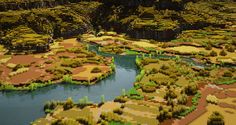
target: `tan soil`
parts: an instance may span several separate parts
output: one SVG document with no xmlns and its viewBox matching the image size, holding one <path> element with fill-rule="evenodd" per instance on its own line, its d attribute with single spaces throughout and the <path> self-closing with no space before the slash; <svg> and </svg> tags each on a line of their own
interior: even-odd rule
<svg viewBox="0 0 236 125">
<path fill-rule="evenodd" d="M 26 64 L 26 65 L 30 64 L 34 62 L 36 62 L 40 60 L 39 58 L 36 58 L 32 55 L 16 55 L 12 56 L 12 57 L 8 62 L 8 63 L 19 64 Z"/>
<path fill-rule="evenodd" d="M 205 86 L 205 88 L 202 88 L 201 91 L 202 96 L 201 97 L 199 100 L 199 103 L 196 110 L 191 113 L 185 117 L 179 120 L 180 119 L 174 120 L 174 121 L 173 125 L 184 125 L 189 124 L 196 119 L 202 115 L 207 112 L 206 106 L 207 108 L 206 96 L 210 94 L 216 95 L 217 98 L 235 97 L 236 97 L 235 91 L 224 91 L 214 88 L 210 88 L 212 87 Z M 236 88 L 236 84 L 232 84 L 230 85 L 220 85 L 218 86 L 225 89 L 230 88 Z M 226 107 L 235 108 L 235 105 L 233 106 L 229 104 L 225 103 L 219 103 L 219 104 L 222 108 L 224 105 L 225 109 Z"/>
<path fill-rule="evenodd" d="M 228 104 L 229 103 L 220 102 L 218 105 L 223 108 L 230 108 L 236 110 L 236 105 Z"/>
<path fill-rule="evenodd" d="M 14 85 L 27 84 L 31 81 L 40 77 L 41 73 L 40 71 L 33 68 L 29 69 L 29 71 L 19 74 L 18 74 L 15 76 L 11 78 L 9 82 L 10 82 Z"/>
</svg>

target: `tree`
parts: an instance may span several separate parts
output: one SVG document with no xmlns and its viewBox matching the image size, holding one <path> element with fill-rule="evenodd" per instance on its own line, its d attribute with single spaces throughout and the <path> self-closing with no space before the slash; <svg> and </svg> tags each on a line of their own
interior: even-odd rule
<svg viewBox="0 0 236 125">
<path fill-rule="evenodd" d="M 208 119 L 207 124 L 208 125 L 224 125 L 225 124 L 224 119 L 224 118 L 219 112 L 215 111 L 215 113 L 214 111 Z"/>
</svg>

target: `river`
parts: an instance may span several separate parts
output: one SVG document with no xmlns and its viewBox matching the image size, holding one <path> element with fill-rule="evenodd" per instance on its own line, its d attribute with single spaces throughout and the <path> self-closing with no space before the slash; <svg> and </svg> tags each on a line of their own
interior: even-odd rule
<svg viewBox="0 0 236 125">
<path fill-rule="evenodd" d="M 135 62 L 135 56 L 128 55 L 124 56 L 114 55 L 97 52 L 97 47 L 91 45 L 90 50 L 95 51 L 99 54 L 105 56 L 113 56 L 115 60 L 116 70 L 113 74 L 94 85 L 90 86 L 86 86 L 66 84 L 61 84 L 53 85 L 38 89 L 32 92 L 20 91 L 4 92 L 0 92 L 0 125 L 27 125 L 31 122 L 45 115 L 43 109 L 45 102 L 52 100 L 58 100 L 63 101 L 70 97 L 76 102 L 81 98 L 88 95 L 89 100 L 93 102 L 100 102 L 101 95 L 105 95 L 105 101 L 112 100 L 117 96 L 121 94 L 122 89 L 126 89 L 126 90 L 130 89 L 133 85 L 132 83 L 135 81 L 135 77 L 138 72 Z"/>
</svg>

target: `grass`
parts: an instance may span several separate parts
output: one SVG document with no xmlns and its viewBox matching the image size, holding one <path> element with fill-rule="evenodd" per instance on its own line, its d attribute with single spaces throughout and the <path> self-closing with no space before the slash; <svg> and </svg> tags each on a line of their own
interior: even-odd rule
<svg viewBox="0 0 236 125">
<path fill-rule="evenodd" d="M 85 68 L 85 71 L 83 71 L 77 74 L 73 74 L 72 77 L 86 77 L 87 80 L 92 80 L 92 78 L 96 77 L 97 78 L 101 76 L 103 76 L 101 75 L 105 72 L 103 71 L 98 73 L 94 73 L 90 72 L 95 68 L 96 68 L 96 67 L 101 69 L 106 67 L 107 66 L 92 65 L 88 65 L 84 66 L 81 67 Z M 107 71 L 108 69 L 110 67 L 107 67 Z"/>
<path fill-rule="evenodd" d="M 145 48 L 153 48 L 158 47 L 156 45 L 146 42 L 133 42 L 133 46 L 134 45 Z"/>
<path fill-rule="evenodd" d="M 131 50 L 126 49 L 125 52 L 126 54 L 131 55 L 135 55 L 139 54 L 139 52 Z"/>
<path fill-rule="evenodd" d="M 26 72 L 30 69 L 28 68 L 19 68 L 21 69 L 16 69 L 18 70 L 10 73 L 9 72 L 9 76 L 12 77 L 19 74 Z"/>
<path fill-rule="evenodd" d="M 205 124 L 207 123 L 208 116 L 209 117 L 213 111 L 217 111 L 221 113 L 224 117 L 225 125 L 231 125 L 231 124 L 236 122 L 235 118 L 236 110 L 231 108 L 224 108 L 217 105 L 212 104 L 208 104 L 207 108 L 206 106 L 207 112 L 202 115 L 194 120 L 194 121 L 191 122 L 190 125 L 194 125 Z M 233 112 L 231 113 L 227 113 L 226 111 Z"/>
<path fill-rule="evenodd" d="M 167 49 L 169 49 L 183 53 L 187 53 L 198 52 L 202 51 L 202 49 L 196 47 L 188 46 L 179 46 L 177 47 L 171 47 Z"/>
<path fill-rule="evenodd" d="M 2 59 L 0 59 L 0 64 L 3 64 L 8 62 L 12 57 L 10 56 Z"/>
</svg>

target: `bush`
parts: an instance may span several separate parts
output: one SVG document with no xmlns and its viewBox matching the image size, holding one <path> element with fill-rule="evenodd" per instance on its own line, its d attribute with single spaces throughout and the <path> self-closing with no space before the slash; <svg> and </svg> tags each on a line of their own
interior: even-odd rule
<svg viewBox="0 0 236 125">
<path fill-rule="evenodd" d="M 71 109 L 74 105 L 72 98 L 68 98 L 64 104 L 63 106 L 64 110 L 66 110 Z"/>
<path fill-rule="evenodd" d="M 214 57 L 217 56 L 217 52 L 213 51 L 211 51 L 210 54 L 210 56 Z"/>
<path fill-rule="evenodd" d="M 210 45 L 208 45 L 204 48 L 207 50 L 211 50 L 212 48 L 212 46 Z"/>
<path fill-rule="evenodd" d="M 169 66 L 168 66 L 164 64 L 161 66 L 162 71 L 163 70 L 165 70 L 169 69 Z"/>
<path fill-rule="evenodd" d="M 44 109 L 45 113 L 51 113 L 53 109 L 54 110 L 58 104 L 57 102 L 53 101 L 49 102 L 48 102 L 44 105 Z"/>
<path fill-rule="evenodd" d="M 181 95 L 177 98 L 178 104 L 186 104 L 187 103 L 187 99 L 188 99 L 186 94 L 183 94 Z"/>
<path fill-rule="evenodd" d="M 233 76 L 232 72 L 228 71 L 224 72 L 223 76 L 226 77 L 233 77 Z"/>
<path fill-rule="evenodd" d="M 116 108 L 118 109 L 113 110 L 113 112 L 120 115 L 124 113 L 123 112 L 120 108 Z"/>
<path fill-rule="evenodd" d="M 74 60 L 68 59 L 64 59 L 61 64 L 61 66 L 75 68 L 81 66 L 82 64 L 81 60 L 77 59 L 72 59 Z"/>
<path fill-rule="evenodd" d="M 218 98 L 216 96 L 212 95 L 208 95 L 206 98 L 206 100 L 208 103 L 217 104 L 218 104 Z"/>
<path fill-rule="evenodd" d="M 181 105 L 178 105 L 174 107 L 173 110 L 173 115 L 172 113 L 173 117 L 177 118 L 181 113 L 183 113 L 186 109 L 186 107 Z"/>
<path fill-rule="evenodd" d="M 205 70 L 200 70 L 198 73 L 199 76 L 208 77 L 210 76 L 210 72 Z"/>
<path fill-rule="evenodd" d="M 188 84 L 187 87 L 186 85 L 184 89 L 186 94 L 188 95 L 192 95 L 196 94 L 198 89 L 197 84 L 193 83 Z"/>
<path fill-rule="evenodd" d="M 46 64 L 50 64 L 53 63 L 53 60 L 49 60 L 45 61 Z"/>
<path fill-rule="evenodd" d="M 143 93 L 144 92 L 151 93 L 156 91 L 156 87 L 155 86 L 143 85 L 142 88 Z"/>
<path fill-rule="evenodd" d="M 236 49 L 232 46 L 229 46 L 227 49 L 228 52 L 234 52 L 235 50 Z"/>
<path fill-rule="evenodd" d="M 11 70 L 16 71 L 19 69 L 24 67 L 24 65 L 20 64 L 18 64 Z"/>
<path fill-rule="evenodd" d="M 164 99 L 168 100 L 168 98 L 169 98 L 173 99 L 177 97 L 176 93 L 171 89 L 168 89 L 165 95 L 164 94 Z"/>
<path fill-rule="evenodd" d="M 207 124 L 208 125 L 224 125 L 225 124 L 224 119 L 224 118 L 219 112 L 215 111 L 215 113 L 214 111 L 208 119 Z"/>
<path fill-rule="evenodd" d="M 126 103 L 124 102 L 128 101 L 128 99 L 123 97 L 124 96 L 119 96 L 115 98 L 114 101 L 115 102 Z"/>
<path fill-rule="evenodd" d="M 196 106 L 197 104 L 198 106 L 198 102 L 201 96 L 201 93 L 199 92 L 197 92 L 192 99 L 192 104 Z"/>
<path fill-rule="evenodd" d="M 223 49 L 220 53 L 221 56 L 226 56 L 227 54 Z"/>
<path fill-rule="evenodd" d="M 103 71 L 99 68 L 97 67 L 94 67 L 91 71 L 91 73 L 99 73 Z"/>
</svg>

